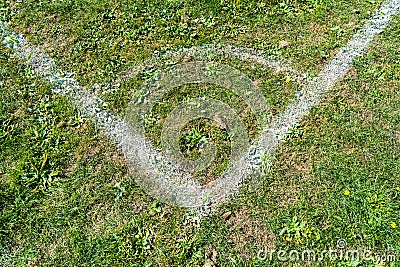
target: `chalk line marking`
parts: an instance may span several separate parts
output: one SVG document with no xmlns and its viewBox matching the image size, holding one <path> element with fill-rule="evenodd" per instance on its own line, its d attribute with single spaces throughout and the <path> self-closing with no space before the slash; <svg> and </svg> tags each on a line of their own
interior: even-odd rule
<svg viewBox="0 0 400 267">
<path fill-rule="evenodd" d="M 265 52 L 250 48 L 239 47 L 223 44 L 208 44 L 200 46 L 196 46 L 188 48 L 182 48 L 172 51 L 167 51 L 164 53 L 157 52 L 142 63 L 127 71 L 116 80 L 119 82 L 135 77 L 140 72 L 150 68 L 159 68 L 169 64 L 178 63 L 187 58 L 187 59 L 203 61 L 212 61 L 216 57 L 229 57 L 239 59 L 251 63 L 255 63 L 261 65 L 264 70 L 271 69 L 278 73 L 282 72 L 288 75 L 292 79 L 300 84 L 305 82 L 307 78 L 307 74 L 299 72 L 291 67 L 293 64 L 288 60 L 274 55 L 266 54 Z"/>
<path fill-rule="evenodd" d="M 189 207 L 198 206 L 202 205 L 208 197 L 208 192 L 199 190 L 199 186 L 195 183 L 190 175 L 184 175 L 179 169 L 175 168 L 170 160 L 159 153 L 151 145 L 142 135 L 138 134 L 123 120 L 111 112 L 106 110 L 106 103 L 99 98 L 93 95 L 87 90 L 79 85 L 75 79 L 71 78 L 69 73 L 66 73 L 60 70 L 49 56 L 38 48 L 30 45 L 23 36 L 9 32 L 5 24 L 0 24 L 1 35 L 5 37 L 6 45 L 13 49 L 15 54 L 31 67 L 35 73 L 42 76 L 55 86 L 54 91 L 71 97 L 84 114 L 92 118 L 98 128 L 104 132 L 126 155 L 132 166 L 140 166 L 136 171 L 141 172 L 141 176 L 136 176 L 136 180 L 143 188 L 147 189 L 151 188 L 150 194 L 167 202 Z M 282 71 L 290 68 L 281 64 L 275 59 L 271 63 L 263 62 L 269 67 L 273 67 Z M 153 187 L 161 190 L 155 193 Z M 193 204 L 194 196 L 197 202 Z M 174 182 L 178 182 L 178 186 Z M 167 200 L 165 196 L 169 197 Z"/>
<path fill-rule="evenodd" d="M 281 115 L 277 120 L 264 130 L 261 136 L 241 158 L 230 165 L 224 174 L 211 185 L 201 186 L 195 183 L 191 176 L 180 172 L 168 159 L 155 150 L 143 136 L 135 133 L 125 121 L 103 108 L 106 104 L 100 99 L 92 95 L 75 80 L 65 75 L 48 55 L 37 48 L 29 45 L 22 36 L 10 33 L 4 23 L 0 23 L 0 35 L 6 40 L 15 38 L 17 42 L 8 41 L 15 54 L 32 67 L 33 70 L 55 85 L 61 88 L 60 92 L 70 96 L 84 113 L 92 118 L 96 124 L 124 152 L 129 162 L 139 170 L 141 176 L 136 181 L 142 186 L 150 190 L 150 194 L 159 198 L 163 201 L 183 207 L 196 207 L 216 204 L 226 199 L 238 190 L 244 181 L 261 174 L 260 157 L 267 155 L 271 155 L 276 149 L 279 142 L 285 139 L 291 128 L 295 126 L 308 112 L 310 108 L 319 103 L 323 97 L 336 82 L 343 78 L 351 66 L 353 61 L 357 56 L 361 56 L 368 48 L 375 35 L 383 31 L 388 25 L 392 16 L 398 13 L 400 9 L 400 0 L 392 0 L 384 2 L 380 8 L 325 67 L 318 75 L 298 92 L 295 99 Z"/>
</svg>

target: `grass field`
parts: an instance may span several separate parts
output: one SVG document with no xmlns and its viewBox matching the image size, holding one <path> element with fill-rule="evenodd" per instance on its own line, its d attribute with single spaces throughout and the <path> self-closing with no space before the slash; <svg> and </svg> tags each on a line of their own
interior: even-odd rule
<svg viewBox="0 0 400 267">
<path fill-rule="evenodd" d="M 307 116 L 278 147 L 273 164 L 257 188 L 243 187 L 229 202 L 218 207 L 212 215 L 197 222 L 190 211 L 161 203 L 144 192 L 135 182 L 135 175 L 129 172 L 124 156 L 68 98 L 54 92 L 53 87 L 12 54 L 11 48 L 0 46 L 0 266 L 400 266 L 400 17 L 396 15 L 385 31 L 377 36 L 366 54 L 356 59 L 351 70 Z M 23 34 L 30 43 L 38 46 L 49 54 L 63 70 L 74 73 L 74 78 L 104 100 L 115 113 L 122 116 L 139 87 L 152 73 L 143 73 L 132 79 L 119 79 L 121 75 L 158 51 L 162 53 L 180 48 L 208 44 L 225 44 L 256 49 L 291 61 L 296 69 L 313 78 L 377 9 L 383 1 L 376 0 L 227 1 L 115 1 L 107 0 L 13 1 L 0 0 L 0 20 L 9 22 L 14 31 Z M 217 86 L 182 86 L 169 94 L 155 110 L 145 134 L 156 146 L 160 145 L 160 125 L 173 107 L 190 98 L 208 95 L 222 100 L 234 108 L 245 122 L 251 140 L 257 139 L 257 124 L 253 116 L 233 93 Z M 213 139 L 217 143 L 219 159 L 200 178 L 203 183 L 211 181 L 226 167 L 230 151 L 228 134 L 208 120 L 196 120 L 188 124 L 180 137 L 181 145 L 189 158 L 198 156 L 197 143 L 205 139 Z M 299 85 L 284 74 L 261 70 L 237 60 L 221 60 L 225 64 L 239 69 L 258 84 L 275 116 L 279 115 L 294 97 Z M 351 261 L 339 258 L 320 261 L 281 261 L 275 254 L 272 260 L 257 257 L 258 252 L 265 249 L 289 251 L 311 249 L 318 252 L 338 248 L 338 240 L 347 242 L 346 249 L 372 250 L 371 260 Z M 397 255 L 393 258 L 379 258 L 385 255 Z"/>
</svg>

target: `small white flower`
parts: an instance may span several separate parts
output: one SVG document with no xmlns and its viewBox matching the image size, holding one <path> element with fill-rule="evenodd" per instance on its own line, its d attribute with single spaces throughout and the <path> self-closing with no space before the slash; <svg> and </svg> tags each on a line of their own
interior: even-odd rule
<svg viewBox="0 0 400 267">
<path fill-rule="evenodd" d="M 8 36 L 6 36 L 3 41 L 3 44 L 6 44 L 10 42 L 11 38 Z"/>
<path fill-rule="evenodd" d="M 6 36 L 3 40 L 3 44 L 7 47 L 9 48 L 13 48 L 17 46 L 18 46 L 18 44 L 19 40 L 17 36 L 13 35 L 8 35 L 10 36 Z"/>
</svg>

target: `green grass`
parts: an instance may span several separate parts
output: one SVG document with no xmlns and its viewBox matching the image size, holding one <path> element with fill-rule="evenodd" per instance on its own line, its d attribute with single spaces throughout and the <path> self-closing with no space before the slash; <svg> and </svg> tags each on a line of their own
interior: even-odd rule
<svg viewBox="0 0 400 267">
<path fill-rule="evenodd" d="M 75 108 L 69 99 L 53 93 L 51 86 L 35 75 L 4 47 L 0 47 L 0 266 L 213 266 L 214 259 L 219 266 L 295 266 L 294 262 L 264 261 L 257 260 L 257 252 L 265 246 L 275 250 L 336 249 L 337 239 L 346 239 L 349 249 L 368 248 L 377 253 L 386 253 L 388 246 L 400 252 L 400 40 L 400 19 L 397 15 L 383 34 L 379 35 L 366 55 L 356 60 L 352 69 L 294 130 L 288 139 L 280 145 L 274 157 L 274 164 L 257 188 L 245 185 L 230 202 L 219 207 L 213 216 L 198 222 L 184 209 L 165 205 L 150 197 L 137 186 L 123 156 L 92 123 Z M 154 50 L 164 51 L 210 43 L 220 43 L 256 48 L 291 60 L 296 68 L 313 77 L 379 6 L 382 1 L 295 1 L 291 2 L 215 1 L 200 3 L 193 1 L 66 1 L 0 1 L 1 20 L 10 20 L 12 27 L 47 52 L 66 71 L 73 72 L 80 83 L 100 95 L 117 114 L 122 115 L 140 85 L 151 74 L 140 74 L 137 78 L 124 80 L 115 90 L 102 94 L 104 88 L 116 82 L 117 77 L 151 55 Z M 258 136 L 257 122 L 244 103 L 229 91 L 215 86 L 185 86 L 172 92 L 153 110 L 156 120 L 151 120 L 146 134 L 158 147 L 162 121 L 175 106 L 193 97 L 212 96 L 222 100 L 236 110 L 244 120 L 252 141 Z M 226 167 L 230 149 L 226 133 L 209 121 L 197 120 L 188 124 L 181 136 L 181 144 L 190 158 L 198 155 L 198 144 L 202 137 L 215 140 L 219 149 L 219 160 L 205 174 L 205 183 L 214 178 Z M 231 59 L 218 59 L 223 63 L 239 69 L 252 79 L 261 81 L 260 86 L 275 117 L 285 108 L 299 87 L 295 82 L 286 83 L 284 73 L 275 75 Z M 320 261 L 319 266 L 355 266 L 346 261 Z M 379 266 L 367 261 L 356 266 Z M 289 42 L 289 46 L 279 47 L 280 40 Z M 302 263 L 298 266 L 316 266 L 314 262 Z M 398 253 L 396 262 L 388 266 L 399 266 L 400 258 Z"/>
</svg>

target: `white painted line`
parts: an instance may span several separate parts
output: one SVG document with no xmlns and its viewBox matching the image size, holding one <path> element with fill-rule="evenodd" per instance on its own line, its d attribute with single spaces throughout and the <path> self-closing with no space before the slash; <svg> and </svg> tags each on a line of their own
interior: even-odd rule
<svg viewBox="0 0 400 267">
<path fill-rule="evenodd" d="M 189 174 L 182 173 L 170 160 L 159 153 L 149 144 L 143 136 L 134 132 L 125 121 L 105 109 L 105 103 L 80 86 L 76 81 L 57 68 L 53 60 L 37 48 L 29 45 L 23 37 L 8 32 L 5 24 L 0 22 L 0 33 L 2 37 L 11 39 L 5 41 L 24 62 L 31 66 L 33 70 L 60 88 L 61 92 L 72 97 L 78 107 L 87 115 L 92 117 L 97 126 L 104 131 L 117 146 L 124 151 L 130 164 L 138 170 L 137 182 L 152 195 L 168 203 L 186 207 L 195 207 L 219 203 L 237 191 L 245 180 L 249 180 L 255 175 L 260 175 L 262 169 L 260 158 L 273 154 L 280 140 L 284 140 L 291 128 L 297 124 L 308 112 L 310 108 L 319 103 L 321 99 L 338 80 L 342 79 L 349 69 L 354 59 L 366 51 L 375 35 L 383 31 L 389 23 L 392 16 L 398 13 L 400 8 L 400 0 L 392 0 L 385 2 L 377 12 L 353 37 L 331 62 L 323 69 L 319 75 L 308 84 L 298 93 L 296 98 L 276 121 L 263 131 L 262 135 L 249 150 L 240 158 L 231 164 L 224 174 L 212 184 L 202 186 L 197 184 Z M 252 55 L 247 55 L 243 60 L 250 60 Z M 18 39 L 13 43 L 12 38 Z"/>
<path fill-rule="evenodd" d="M 284 138 L 288 130 L 298 123 L 301 120 L 311 107 L 320 102 L 321 98 L 333 85 L 344 77 L 350 68 L 354 59 L 359 56 L 362 56 L 369 46 L 375 36 L 383 31 L 388 25 L 392 16 L 398 13 L 400 9 L 400 0 L 385 1 L 385 2 L 372 18 L 368 20 L 365 24 L 339 52 L 323 69 L 315 78 L 298 93 L 296 98 L 290 106 L 285 111 L 273 127 L 275 131 L 280 137 L 280 139 Z"/>
<path fill-rule="evenodd" d="M 167 166 L 163 169 L 168 169 L 168 162 L 151 147 L 142 135 L 134 134 L 129 125 L 120 118 L 111 112 L 106 110 L 107 104 L 99 98 L 93 95 L 86 89 L 80 86 L 76 80 L 69 77 L 71 75 L 60 70 L 49 56 L 38 48 L 30 45 L 23 36 L 8 31 L 6 23 L 0 22 L 0 37 L 3 37 L 7 46 L 13 49 L 14 54 L 22 60 L 27 65 L 31 67 L 34 72 L 47 80 L 55 87 L 54 91 L 72 98 L 75 104 L 84 114 L 92 119 L 98 128 L 104 132 L 118 147 L 128 155 L 134 157 L 131 161 L 136 163 L 145 176 L 154 177 L 158 177 L 157 182 L 162 183 L 166 183 L 165 178 L 158 173 L 156 168 L 151 165 L 151 162 L 158 161 Z"/>
<path fill-rule="evenodd" d="M 239 188 L 243 181 L 233 178 L 237 177 L 238 172 L 242 178 L 250 179 L 253 174 L 260 171 L 261 167 L 253 164 L 263 157 L 269 158 L 276 149 L 279 142 L 285 139 L 291 128 L 292 128 L 301 121 L 311 108 L 319 103 L 321 99 L 337 81 L 343 78 L 350 68 L 354 59 L 358 56 L 362 56 L 369 46 L 375 36 L 383 31 L 388 25 L 393 15 L 399 14 L 400 8 L 400 0 L 389 0 L 384 2 L 375 14 L 364 25 L 328 64 L 324 68 L 321 72 L 298 93 L 295 99 L 277 120 L 273 122 L 271 126 L 266 128 L 261 136 L 257 141 L 254 147 L 241 160 L 236 162 L 227 172 L 228 175 L 218 180 L 221 186 L 230 182 L 230 188 Z M 225 195 L 235 193 L 231 191 Z M 221 193 L 221 199 L 223 198 Z"/>
</svg>

